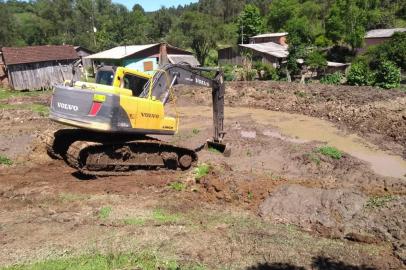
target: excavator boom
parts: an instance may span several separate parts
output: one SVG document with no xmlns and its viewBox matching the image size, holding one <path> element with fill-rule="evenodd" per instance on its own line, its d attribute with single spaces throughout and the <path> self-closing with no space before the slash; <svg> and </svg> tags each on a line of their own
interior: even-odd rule
<svg viewBox="0 0 406 270">
<path fill-rule="evenodd" d="M 165 66 L 155 74 L 153 78 L 147 83 L 141 96 L 146 98 L 152 96 L 161 101 L 164 105 L 168 102 L 171 89 L 175 85 L 186 85 L 206 87 L 211 88 L 212 92 L 213 122 L 213 142 L 217 143 L 221 143 L 226 133 L 224 131 L 224 100 L 225 88 L 223 76 L 223 72 L 219 69 L 215 68 L 205 68 L 193 67 L 186 65 L 174 65 L 170 64 Z M 213 79 L 209 78 L 201 74 L 204 72 L 215 72 L 215 75 Z"/>
</svg>

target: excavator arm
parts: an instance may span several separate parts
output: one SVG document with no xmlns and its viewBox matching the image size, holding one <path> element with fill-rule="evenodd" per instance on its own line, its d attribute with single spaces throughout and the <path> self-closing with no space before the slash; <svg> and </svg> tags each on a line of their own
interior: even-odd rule
<svg viewBox="0 0 406 270">
<path fill-rule="evenodd" d="M 223 76 L 223 72 L 219 69 L 213 68 L 208 68 L 192 67 L 186 64 L 168 64 L 160 70 L 156 72 L 152 79 L 145 85 L 144 90 L 141 95 L 141 97 L 154 97 L 166 104 L 170 97 L 170 92 L 173 86 L 181 84 L 186 85 L 201 86 L 213 89 L 212 90 L 213 122 L 213 140 L 208 142 L 208 146 L 216 149 L 228 155 L 229 150 L 222 142 L 226 133 L 224 130 L 224 100 L 225 88 Z M 214 78 L 203 75 L 203 72 L 215 72 Z"/>
</svg>

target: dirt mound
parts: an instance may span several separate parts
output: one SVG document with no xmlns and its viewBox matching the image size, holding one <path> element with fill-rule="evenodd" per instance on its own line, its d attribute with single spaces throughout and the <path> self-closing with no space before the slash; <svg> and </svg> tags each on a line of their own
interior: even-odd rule
<svg viewBox="0 0 406 270">
<path fill-rule="evenodd" d="M 272 217 L 272 219 L 280 222 L 294 224 L 311 231 L 318 230 L 322 227 L 325 233 L 332 235 L 339 235 L 339 228 L 344 223 L 352 219 L 355 214 L 361 211 L 368 198 L 361 193 L 343 189 L 334 189 L 328 190 L 317 188 L 309 188 L 298 185 L 287 185 L 278 187 L 261 205 L 259 213 L 263 217 L 267 218 Z"/>
<path fill-rule="evenodd" d="M 264 202 L 259 206 L 259 213 L 263 218 L 287 224 L 294 224 L 305 230 L 317 232 L 324 236 L 336 238 L 344 238 L 358 242 L 375 243 L 383 241 L 388 241 L 393 244 L 394 254 L 406 264 L 406 217 L 404 209 L 404 205 L 406 205 L 406 197 L 384 197 L 369 198 L 359 192 L 347 189 L 330 189 L 310 188 L 298 185 L 285 185 L 277 187 Z"/>
<path fill-rule="evenodd" d="M 262 108 L 270 110 L 304 114 L 329 120 L 336 123 L 341 127 L 357 133 L 369 139 L 384 149 L 393 151 L 398 154 L 406 156 L 406 92 L 382 90 L 370 87 L 334 86 L 318 84 L 311 84 L 305 85 L 293 83 L 277 82 L 256 82 L 231 82 L 227 84 L 225 101 L 228 106 L 246 106 L 256 108 Z M 211 102 L 208 92 L 202 89 L 192 91 L 189 87 L 180 87 L 180 103 L 192 100 L 200 104 L 207 104 Z"/>
</svg>

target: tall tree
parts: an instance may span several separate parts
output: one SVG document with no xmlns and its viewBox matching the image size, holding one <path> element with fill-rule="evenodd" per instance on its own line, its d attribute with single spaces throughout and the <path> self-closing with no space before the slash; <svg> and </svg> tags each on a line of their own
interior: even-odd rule
<svg viewBox="0 0 406 270">
<path fill-rule="evenodd" d="M 13 16 L 9 11 L 7 5 L 1 0 L 0 3 L 0 48 L 3 46 L 8 46 L 12 44 L 14 35 L 13 30 L 13 20 L 12 16 Z"/>
<path fill-rule="evenodd" d="M 188 44 L 194 51 L 200 63 L 204 65 L 207 57 L 211 49 L 215 49 L 218 34 L 217 31 L 218 22 L 216 22 L 214 18 L 208 15 L 198 12 L 186 12 L 181 18 L 179 26 L 182 31 L 184 36 L 188 38 Z"/>
<path fill-rule="evenodd" d="M 298 0 L 273 0 L 269 8 L 269 12 L 267 17 L 268 23 L 268 27 L 273 31 L 282 31 L 287 21 L 298 16 L 300 10 L 300 6 Z"/>
<path fill-rule="evenodd" d="M 239 41 L 242 41 L 244 43 L 248 43 L 250 37 L 254 36 L 263 32 L 265 28 L 264 25 L 264 20 L 260 13 L 259 8 L 252 4 L 248 4 L 241 13 L 238 18 L 237 23 L 238 27 Z"/>
<path fill-rule="evenodd" d="M 326 36 L 336 43 L 344 42 L 350 46 L 353 51 L 357 48 L 361 47 L 365 33 L 366 14 L 364 10 L 358 6 L 356 0 L 337 0 L 333 6 L 327 19 L 326 24 Z"/>
</svg>

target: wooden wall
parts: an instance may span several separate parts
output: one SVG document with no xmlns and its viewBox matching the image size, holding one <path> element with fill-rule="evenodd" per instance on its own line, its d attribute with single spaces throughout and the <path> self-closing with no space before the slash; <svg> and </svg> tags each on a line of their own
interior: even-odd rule
<svg viewBox="0 0 406 270">
<path fill-rule="evenodd" d="M 228 64 L 233 65 L 242 65 L 243 61 L 243 57 L 241 55 L 242 49 L 240 48 L 234 48 L 230 47 L 228 48 L 222 49 L 218 51 L 218 61 L 220 65 L 224 65 Z M 281 59 L 279 59 L 275 57 L 268 54 L 267 54 L 246 48 L 244 50 L 246 51 L 250 51 L 252 56 L 252 60 L 255 61 L 261 61 L 264 63 L 272 65 L 275 67 L 278 67 L 280 63 Z"/>
<path fill-rule="evenodd" d="M 73 73 L 73 61 L 52 61 L 48 62 L 45 62 L 24 64 L 12 65 L 7 66 L 9 81 L 11 87 L 15 90 L 27 90 L 48 89 L 52 88 L 54 84 L 61 83 L 67 80 L 72 80 L 70 79 L 79 80 L 82 72 L 76 67 Z"/>
</svg>

